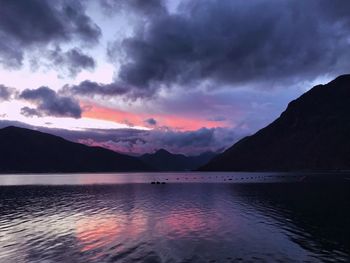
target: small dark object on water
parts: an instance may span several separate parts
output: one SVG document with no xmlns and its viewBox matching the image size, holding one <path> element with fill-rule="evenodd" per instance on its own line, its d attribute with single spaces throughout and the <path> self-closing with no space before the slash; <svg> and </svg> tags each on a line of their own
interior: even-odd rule
<svg viewBox="0 0 350 263">
<path fill-rule="evenodd" d="M 151 184 L 167 184 L 165 182 L 153 181 L 152 180 Z"/>
</svg>

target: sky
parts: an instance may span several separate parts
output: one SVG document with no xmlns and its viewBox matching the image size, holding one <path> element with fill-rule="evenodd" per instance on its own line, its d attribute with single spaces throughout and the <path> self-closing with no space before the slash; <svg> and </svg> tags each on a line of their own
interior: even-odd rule
<svg viewBox="0 0 350 263">
<path fill-rule="evenodd" d="M 252 134 L 278 117 L 291 101 L 317 84 L 325 83 L 342 74 L 350 72 L 350 1 L 338 0 L 310 0 L 306 1 L 288 0 L 205 0 L 41 0 L 0 0 L 0 127 L 14 125 L 46 131 L 77 142 L 105 147 L 120 152 L 131 154 L 140 154 L 164 148 L 172 152 L 193 155 L 208 151 L 222 151 L 244 136 Z"/>
</svg>

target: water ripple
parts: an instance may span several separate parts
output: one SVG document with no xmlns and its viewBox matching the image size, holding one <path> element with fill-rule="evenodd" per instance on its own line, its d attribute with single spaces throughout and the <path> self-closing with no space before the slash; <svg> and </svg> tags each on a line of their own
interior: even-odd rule
<svg viewBox="0 0 350 263">
<path fill-rule="evenodd" d="M 0 262 L 177 262 L 348 262 L 350 247 L 349 207 L 350 193 L 348 186 L 282 184 L 253 185 L 221 184 L 169 184 L 163 185 L 139 184 L 124 184 L 120 185 L 36 186 L 0 186 Z"/>
</svg>

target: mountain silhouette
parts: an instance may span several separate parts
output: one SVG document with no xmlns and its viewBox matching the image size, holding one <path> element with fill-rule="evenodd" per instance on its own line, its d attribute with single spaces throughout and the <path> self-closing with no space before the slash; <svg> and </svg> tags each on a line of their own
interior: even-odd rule
<svg viewBox="0 0 350 263">
<path fill-rule="evenodd" d="M 99 147 L 91 147 L 81 144 L 68 141 L 63 138 L 33 130 L 11 126 L 0 129 L 0 143 L 1 147 L 0 154 L 0 173 L 11 173 L 62 172 L 105 172 L 128 171 L 150 171 L 150 167 L 137 158 L 121 154 Z"/>
<path fill-rule="evenodd" d="M 325 85 L 317 85 L 297 99 L 289 103 L 287 109 L 273 122 L 253 135 L 244 138 L 198 170 L 205 171 L 286 171 L 309 170 L 350 170 L 350 75 L 343 75 Z"/>
<path fill-rule="evenodd" d="M 142 161 L 152 167 L 153 167 L 159 171 L 189 171 L 197 169 L 203 165 L 209 162 L 216 154 L 212 152 L 208 152 L 195 156 L 186 156 L 182 154 L 173 154 L 163 149 L 161 149 L 151 154 L 145 154 L 140 157 Z"/>
</svg>

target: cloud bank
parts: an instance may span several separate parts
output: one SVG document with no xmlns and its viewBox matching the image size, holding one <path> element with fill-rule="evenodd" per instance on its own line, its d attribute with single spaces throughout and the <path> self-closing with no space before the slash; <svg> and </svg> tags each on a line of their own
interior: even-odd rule
<svg viewBox="0 0 350 263">
<path fill-rule="evenodd" d="M 346 1 L 337 0 L 332 2 L 324 0 L 296 1 L 270 1 L 266 0 L 238 1 L 215 0 L 203 1 L 182 1 L 176 13 L 160 12 L 156 7 L 152 8 L 157 15 L 144 13 L 136 33 L 132 36 L 110 45 L 109 50 L 110 59 L 118 62 L 120 66 L 118 81 L 133 89 L 148 90 L 151 95 L 155 88 L 162 88 L 176 85 L 188 88 L 192 88 L 204 81 L 211 81 L 213 87 L 229 86 L 235 88 L 252 82 L 258 87 L 267 89 L 277 85 L 286 85 L 307 79 L 313 79 L 324 74 L 339 74 L 350 68 L 349 42 L 350 26 L 350 18 L 344 10 L 350 11 L 350 4 Z"/>
<path fill-rule="evenodd" d="M 101 30 L 97 25 L 86 13 L 86 9 L 82 1 L 69 1 L 59 0 L 55 1 L 43 0 L 29 0 L 25 1 L 17 0 L 0 0 L 0 36 L 2 40 L 0 44 L 0 63 L 9 68 L 18 68 L 23 65 L 24 57 L 27 52 L 44 48 L 53 43 L 56 45 L 71 42 L 82 42 L 85 44 L 93 44 L 97 43 L 101 35 Z"/>
<path fill-rule="evenodd" d="M 82 110 L 78 102 L 70 97 L 65 97 L 58 94 L 53 90 L 47 87 L 42 87 L 33 90 L 25 89 L 19 96 L 19 98 L 28 101 L 32 103 L 36 106 L 36 109 L 26 107 L 22 108 L 21 113 L 26 116 L 45 116 L 64 117 L 81 118 Z"/>
</svg>

